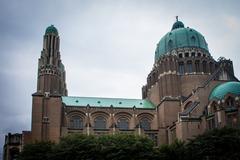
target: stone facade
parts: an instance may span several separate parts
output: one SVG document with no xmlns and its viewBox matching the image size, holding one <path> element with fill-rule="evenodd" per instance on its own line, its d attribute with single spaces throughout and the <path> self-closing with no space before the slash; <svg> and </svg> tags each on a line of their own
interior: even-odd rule
<svg viewBox="0 0 240 160">
<path fill-rule="evenodd" d="M 55 27 L 51 26 L 45 31 L 43 49 L 38 65 L 38 74 L 37 91 L 32 96 L 33 100 L 32 107 L 32 128 L 31 132 L 23 132 L 22 137 L 24 137 L 23 143 L 46 140 L 58 142 L 60 137 L 73 133 L 100 135 L 107 134 L 128 134 L 145 135 L 153 139 L 156 145 L 167 144 L 171 143 L 176 139 L 185 140 L 202 133 L 209 129 L 229 125 L 233 127 L 240 127 L 240 101 L 239 95 L 231 94 L 226 94 L 223 100 L 214 99 L 210 101 L 209 96 L 216 85 L 231 81 L 239 81 L 234 75 L 232 61 L 222 58 L 217 61 L 213 59 L 206 47 L 204 48 L 193 46 L 185 46 L 170 49 L 165 53 L 156 58 L 152 70 L 147 77 L 147 83 L 142 88 L 142 97 L 144 101 L 127 99 L 109 99 L 99 98 L 100 100 L 93 98 L 86 99 L 79 97 L 71 98 L 67 96 L 67 92 L 65 80 L 65 70 L 60 57 L 59 47 L 60 43 L 58 33 Z M 235 108 L 226 108 L 231 104 Z M 12 145 L 5 143 L 6 148 Z M 174 31 L 180 29 L 172 27 Z M 179 26 L 184 29 L 183 23 Z M 133 101 L 136 105 L 128 103 Z M 113 102 L 118 104 L 106 104 Z M 192 29 L 188 29 L 190 33 Z M 191 37 L 191 40 L 196 40 Z"/>
</svg>

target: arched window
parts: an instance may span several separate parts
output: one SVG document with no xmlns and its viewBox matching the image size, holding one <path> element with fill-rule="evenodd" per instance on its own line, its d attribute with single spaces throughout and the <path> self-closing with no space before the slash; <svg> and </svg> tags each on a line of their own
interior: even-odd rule
<svg viewBox="0 0 240 160">
<path fill-rule="evenodd" d="M 184 67 L 184 63 L 183 62 L 179 62 L 179 74 L 184 75 L 185 72 Z"/>
<path fill-rule="evenodd" d="M 179 58 L 183 58 L 183 55 L 181 54 L 179 54 Z"/>
<path fill-rule="evenodd" d="M 192 52 L 191 55 L 191 57 L 195 57 L 195 52 Z"/>
<path fill-rule="evenodd" d="M 198 60 L 195 61 L 195 66 L 196 72 L 200 72 L 200 61 Z"/>
<path fill-rule="evenodd" d="M 121 130 L 125 130 L 129 129 L 129 123 L 128 119 L 123 117 L 124 118 L 119 118 L 117 122 L 117 126 L 120 130 L 123 129 Z"/>
<path fill-rule="evenodd" d="M 106 129 L 106 119 L 104 118 L 105 117 L 99 116 L 95 118 L 94 123 L 94 128 L 97 129 Z"/>
<path fill-rule="evenodd" d="M 229 97 L 226 101 L 226 105 L 229 107 L 234 107 L 234 102 L 233 98 Z"/>
<path fill-rule="evenodd" d="M 187 71 L 188 73 L 192 73 L 192 61 L 187 61 Z"/>
<path fill-rule="evenodd" d="M 210 73 L 213 73 L 213 63 L 211 61 L 209 64 Z"/>
<path fill-rule="evenodd" d="M 82 129 L 83 127 L 83 119 L 79 116 L 72 116 L 70 119 L 70 128 L 77 129 Z"/>
<path fill-rule="evenodd" d="M 142 129 L 146 130 L 150 130 L 151 128 L 150 121 L 146 118 L 142 118 L 140 121 L 140 125 Z"/>
</svg>

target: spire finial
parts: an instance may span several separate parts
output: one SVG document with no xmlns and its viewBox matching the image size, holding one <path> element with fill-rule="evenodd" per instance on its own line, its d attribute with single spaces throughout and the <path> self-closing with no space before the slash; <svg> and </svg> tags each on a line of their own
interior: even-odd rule
<svg viewBox="0 0 240 160">
<path fill-rule="evenodd" d="M 178 21 L 178 16 L 176 16 L 176 21 Z"/>
</svg>

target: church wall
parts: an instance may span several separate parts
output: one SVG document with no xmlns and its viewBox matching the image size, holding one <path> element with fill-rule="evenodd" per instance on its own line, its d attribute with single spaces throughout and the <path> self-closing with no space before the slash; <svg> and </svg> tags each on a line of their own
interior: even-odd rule
<svg viewBox="0 0 240 160">
<path fill-rule="evenodd" d="M 35 140 L 40 141 L 42 138 L 42 118 L 43 110 L 42 105 L 43 107 L 42 98 L 44 97 L 40 96 L 33 96 L 32 105 L 32 140 L 35 141 Z"/>
<path fill-rule="evenodd" d="M 53 141 L 58 142 L 60 137 L 61 121 L 62 109 L 61 102 L 61 98 L 59 97 L 52 97 L 48 99 L 48 102 L 47 107 L 48 105 L 47 112 L 48 112 L 47 115 L 49 117 L 48 138 L 49 139 L 51 139 Z"/>
<path fill-rule="evenodd" d="M 160 128 L 169 126 L 173 124 L 173 122 L 176 122 L 178 117 L 178 113 L 180 112 L 180 102 L 176 100 L 164 100 L 158 107 L 159 124 L 159 126 Z"/>
<path fill-rule="evenodd" d="M 180 79 L 181 83 L 181 95 L 186 96 L 188 96 L 192 91 L 192 90 L 198 86 L 200 86 L 202 82 L 203 82 L 210 76 L 206 74 L 202 75 L 193 74 L 191 75 L 182 75 Z"/>
<path fill-rule="evenodd" d="M 39 140 L 37 141 L 46 140 L 58 141 L 60 136 L 61 117 L 62 113 L 61 108 L 61 98 L 59 97 L 49 97 L 37 96 L 33 96 L 32 118 L 32 141 Z"/>
</svg>

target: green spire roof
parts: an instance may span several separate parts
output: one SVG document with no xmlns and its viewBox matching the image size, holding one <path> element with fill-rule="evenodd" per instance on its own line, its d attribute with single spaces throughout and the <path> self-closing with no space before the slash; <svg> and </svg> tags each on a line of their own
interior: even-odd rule
<svg viewBox="0 0 240 160">
<path fill-rule="evenodd" d="M 240 82 L 225 82 L 225 83 L 218 85 L 214 88 L 210 94 L 209 99 L 209 100 L 218 99 L 222 99 L 226 96 L 225 95 L 229 94 L 229 93 L 234 95 L 236 96 L 240 96 Z"/>
<path fill-rule="evenodd" d="M 162 37 L 157 45 L 157 47 L 155 53 L 155 61 L 157 61 L 160 57 L 164 55 L 168 52 L 174 49 L 188 47 L 194 47 L 203 49 L 207 51 L 209 54 L 208 45 L 203 35 L 197 31 L 189 27 L 185 28 L 183 22 L 177 20 L 173 25 L 172 28 L 172 30 Z"/>
<path fill-rule="evenodd" d="M 54 25 L 50 25 L 52 26 L 47 27 L 45 33 L 45 34 L 49 34 L 53 33 L 57 35 L 58 35 L 58 31 L 55 26 L 54 28 Z"/>
<path fill-rule="evenodd" d="M 88 97 L 78 97 L 62 96 L 62 101 L 66 106 L 85 107 L 88 105 L 92 107 L 111 107 L 111 106 L 115 108 L 133 108 L 133 107 L 145 109 L 155 109 L 155 107 L 150 101 L 142 99 L 132 99 L 114 98 L 106 98 Z"/>
</svg>

